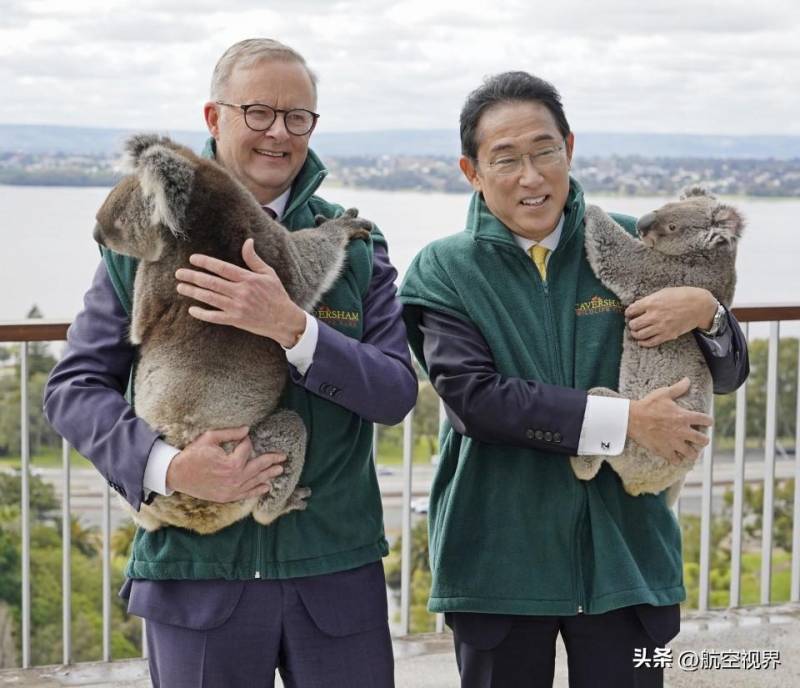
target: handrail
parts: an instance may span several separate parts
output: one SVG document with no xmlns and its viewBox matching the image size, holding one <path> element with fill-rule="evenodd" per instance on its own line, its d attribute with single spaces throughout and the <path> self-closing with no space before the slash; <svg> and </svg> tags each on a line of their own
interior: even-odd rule
<svg viewBox="0 0 800 688">
<path fill-rule="evenodd" d="M 28 319 L 28 320 L 0 322 L 0 342 L 45 341 L 57 341 L 66 339 L 67 330 L 71 323 L 67 320 L 54 320 Z M 732 310 L 739 323 L 800 320 L 800 303 L 776 303 L 766 304 L 745 304 L 734 306 Z"/>
</svg>

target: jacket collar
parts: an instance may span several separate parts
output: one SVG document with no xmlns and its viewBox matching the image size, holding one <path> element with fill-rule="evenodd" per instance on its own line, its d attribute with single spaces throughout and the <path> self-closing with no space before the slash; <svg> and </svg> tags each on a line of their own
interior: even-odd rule
<svg viewBox="0 0 800 688">
<path fill-rule="evenodd" d="M 513 233 L 491 212 L 485 202 L 481 193 L 475 192 L 472 196 L 469 209 L 466 231 L 472 234 L 475 241 L 485 241 L 498 244 L 508 245 L 518 249 Z M 575 178 L 570 177 L 570 186 L 567 200 L 564 209 L 564 224 L 560 241 L 556 250 L 567 244 L 574 235 L 583 219 L 584 213 L 584 197 L 582 188 Z"/>
<path fill-rule="evenodd" d="M 329 172 L 313 150 L 309 149 L 306 160 L 292 185 L 290 197 L 282 216 L 282 220 L 287 219 L 295 209 L 304 205 L 316 191 Z M 209 136 L 201 153 L 202 158 L 216 159 L 216 140 Z"/>
</svg>

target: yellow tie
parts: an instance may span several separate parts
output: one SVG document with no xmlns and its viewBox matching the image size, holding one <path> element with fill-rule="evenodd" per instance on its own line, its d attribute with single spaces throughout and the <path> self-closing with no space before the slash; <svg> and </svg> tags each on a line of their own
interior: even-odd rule
<svg viewBox="0 0 800 688">
<path fill-rule="evenodd" d="M 550 249 L 544 247 L 539 244 L 535 244 L 528 251 L 530 256 L 539 272 L 540 275 L 543 281 L 547 281 L 547 267 L 546 262 Z"/>
</svg>

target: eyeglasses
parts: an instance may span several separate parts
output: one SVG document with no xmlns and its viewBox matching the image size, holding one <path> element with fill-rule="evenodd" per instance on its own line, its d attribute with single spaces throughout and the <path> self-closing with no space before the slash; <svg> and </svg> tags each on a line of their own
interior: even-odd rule
<svg viewBox="0 0 800 688">
<path fill-rule="evenodd" d="M 283 119 L 286 130 L 291 134 L 299 136 L 305 135 L 312 131 L 320 115 L 311 111 L 300 108 L 295 108 L 287 110 L 276 109 L 264 104 L 257 103 L 242 105 L 232 104 L 220 101 L 214 101 L 218 104 L 243 110 L 245 123 L 251 130 L 261 132 L 268 130 L 273 124 L 278 114 L 283 115 Z"/>
<path fill-rule="evenodd" d="M 528 153 L 513 155 L 504 153 L 493 159 L 485 162 L 492 173 L 498 175 L 509 175 L 518 173 L 523 168 L 523 158 L 528 157 L 534 168 L 540 172 L 545 169 L 552 167 L 563 161 L 564 144 L 555 146 L 550 146 Z"/>
</svg>

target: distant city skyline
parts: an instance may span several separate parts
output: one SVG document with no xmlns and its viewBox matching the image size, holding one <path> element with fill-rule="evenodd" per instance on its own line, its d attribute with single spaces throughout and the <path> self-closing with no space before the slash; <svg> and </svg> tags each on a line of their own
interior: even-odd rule
<svg viewBox="0 0 800 688">
<path fill-rule="evenodd" d="M 715 0 L 598 0 L 593 3 L 564 0 L 549 5 L 512 0 L 495 9 L 487 2 L 412 0 L 295 0 L 291 2 L 144 0 L 83 0 L 80 5 L 52 0 L 7 0 L 0 29 L 0 73 L 6 97 L 0 103 L 0 123 L 65 125 L 167 130 L 200 130 L 211 70 L 222 51 L 238 39 L 260 35 L 280 39 L 303 53 L 320 77 L 320 133 L 396 129 L 456 129 L 462 100 L 486 75 L 510 69 L 525 69 L 553 82 L 561 91 L 571 126 L 577 132 L 636 132 L 747 135 L 800 135 L 800 4 L 795 0 L 771 0 L 767 3 Z"/>
</svg>

